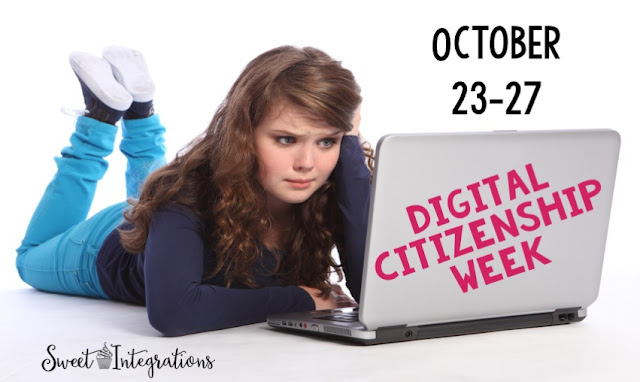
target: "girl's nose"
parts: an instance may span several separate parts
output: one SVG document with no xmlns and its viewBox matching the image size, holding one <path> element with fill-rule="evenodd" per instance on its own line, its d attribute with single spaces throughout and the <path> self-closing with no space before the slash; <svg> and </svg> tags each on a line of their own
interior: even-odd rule
<svg viewBox="0 0 640 382">
<path fill-rule="evenodd" d="M 297 153 L 294 163 L 294 169 L 297 171 L 308 171 L 312 169 L 314 165 L 314 159 L 313 148 L 307 145 L 303 145 Z"/>
</svg>

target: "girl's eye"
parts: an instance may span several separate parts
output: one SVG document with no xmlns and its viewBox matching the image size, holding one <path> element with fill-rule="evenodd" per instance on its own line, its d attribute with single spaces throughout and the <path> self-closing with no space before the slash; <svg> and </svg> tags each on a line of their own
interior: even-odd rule
<svg viewBox="0 0 640 382">
<path fill-rule="evenodd" d="M 336 144 L 336 140 L 332 138 L 328 138 L 320 141 L 320 146 L 324 148 L 329 148 Z"/>
<path fill-rule="evenodd" d="M 276 140 L 280 143 L 286 145 L 291 144 L 295 142 L 295 138 L 290 136 L 280 136 L 282 137 L 277 137 Z"/>
</svg>

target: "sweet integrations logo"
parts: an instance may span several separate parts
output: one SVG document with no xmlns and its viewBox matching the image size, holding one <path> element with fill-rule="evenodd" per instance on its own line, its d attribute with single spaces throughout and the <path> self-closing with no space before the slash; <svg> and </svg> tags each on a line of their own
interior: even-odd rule
<svg viewBox="0 0 640 382">
<path fill-rule="evenodd" d="M 380 279 L 389 281 L 440 265 L 447 266 L 461 293 L 467 293 L 483 285 L 489 285 L 552 263 L 552 256 L 546 255 L 539 250 L 542 236 L 537 230 L 584 214 L 595 209 L 592 200 L 601 192 L 601 183 L 595 179 L 587 179 L 572 186 L 554 190 L 550 184 L 539 179 L 533 166 L 530 162 L 522 168 L 510 170 L 503 174 L 494 174 L 478 181 L 455 189 L 446 194 L 430 197 L 425 204 L 406 205 L 406 215 L 413 234 L 419 235 L 415 240 L 378 255 L 375 264 L 375 272 Z M 514 245 L 499 244 L 527 233 L 529 238 Z M 394 255 L 400 260 L 396 267 L 386 262 Z M 451 260 L 460 257 L 468 261 L 453 265 Z"/>
<path fill-rule="evenodd" d="M 60 357 L 56 354 L 57 346 L 51 343 L 46 349 L 48 356 L 41 363 L 42 369 L 46 372 L 50 372 L 69 369 L 100 369 L 105 370 L 146 369 L 149 378 L 153 378 L 157 370 L 165 368 L 172 369 L 199 368 L 205 370 L 212 370 L 215 360 L 207 355 L 203 358 L 190 355 L 185 351 L 178 348 L 165 357 L 157 354 L 151 354 L 148 350 L 132 348 L 126 352 L 120 344 L 110 344 L 108 347 L 106 341 L 100 349 L 92 351 L 88 348 L 75 357 Z"/>
<path fill-rule="evenodd" d="M 97 356 L 96 354 L 96 359 L 98 363 L 98 365 L 100 369 L 109 369 L 110 365 L 111 365 L 113 353 L 109 350 L 105 341 L 103 348 L 99 350 Z"/>
</svg>

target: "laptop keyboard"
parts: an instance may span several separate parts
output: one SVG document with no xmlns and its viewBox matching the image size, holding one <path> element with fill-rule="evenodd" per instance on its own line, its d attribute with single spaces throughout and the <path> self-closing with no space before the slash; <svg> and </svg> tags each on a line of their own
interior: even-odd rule
<svg viewBox="0 0 640 382">
<path fill-rule="evenodd" d="M 328 320 L 332 321 L 345 322 L 359 322 L 358 315 L 358 310 L 348 312 L 338 312 L 330 314 L 325 316 L 315 317 L 317 319 Z"/>
</svg>

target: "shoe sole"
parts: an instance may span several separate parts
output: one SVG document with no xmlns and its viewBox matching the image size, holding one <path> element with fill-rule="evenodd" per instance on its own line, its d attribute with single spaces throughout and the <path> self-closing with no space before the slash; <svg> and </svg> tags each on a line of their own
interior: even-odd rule
<svg viewBox="0 0 640 382">
<path fill-rule="evenodd" d="M 117 46 L 111 46 L 103 49 L 103 57 L 111 66 L 115 79 L 132 95 L 134 102 L 148 102 L 153 100 L 155 90 L 155 86 L 148 71 L 147 65 L 143 55 L 138 51 L 133 49 Z"/>
<path fill-rule="evenodd" d="M 104 59 L 81 52 L 73 52 L 69 57 L 69 61 L 72 68 L 76 74 L 94 94 L 95 96 L 107 106 L 115 110 L 124 111 L 128 109 L 133 101 L 131 94 L 114 78 L 110 64 Z"/>
</svg>

